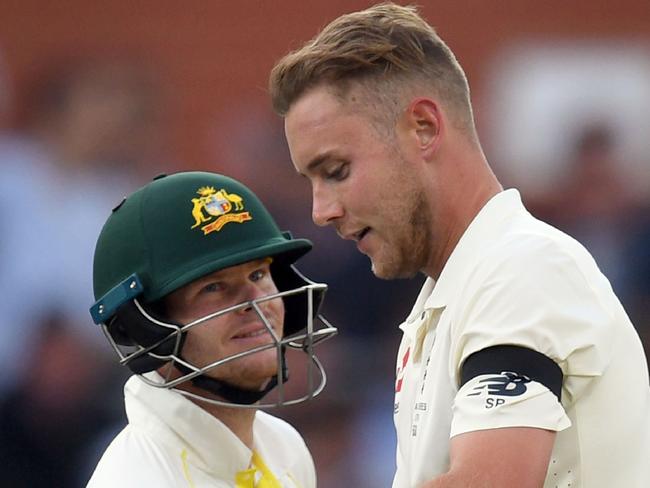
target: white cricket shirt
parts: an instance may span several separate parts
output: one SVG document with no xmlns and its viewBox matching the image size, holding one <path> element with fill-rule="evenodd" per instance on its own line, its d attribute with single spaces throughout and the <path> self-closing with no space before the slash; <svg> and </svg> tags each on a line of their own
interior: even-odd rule
<svg viewBox="0 0 650 488">
<path fill-rule="evenodd" d="M 640 339 L 611 288 L 588 252 L 574 239 L 531 216 L 523 206 L 517 190 L 507 190 L 493 197 L 473 220 L 449 258 L 437 282 L 427 279 L 409 317 L 401 326 L 403 337 L 398 354 L 394 418 L 398 436 L 397 467 L 393 488 L 412 488 L 449 470 L 449 441 L 456 434 L 485 429 L 520 426 L 556 430 L 557 434 L 544 488 L 650 488 L 650 390 L 647 365 Z M 558 364 L 563 374 L 561 401 L 542 384 L 535 381 L 517 386 L 504 371 L 478 376 L 458 390 L 462 363 L 473 353 L 497 345 L 517 345 L 540 352 Z M 511 391 L 504 397 L 497 393 Z"/>
<path fill-rule="evenodd" d="M 177 392 L 150 386 L 134 375 L 125 384 L 125 405 L 129 423 L 110 445 L 101 459 L 88 485 L 92 488 L 140 488 L 145 487 L 168 488 L 197 488 L 246 486 L 236 484 L 237 473 L 250 470 L 253 452 L 221 422 Z M 258 410 L 254 422 L 254 450 L 284 488 L 315 488 L 316 480 L 313 460 L 303 440 L 296 430 L 284 421 Z"/>
</svg>

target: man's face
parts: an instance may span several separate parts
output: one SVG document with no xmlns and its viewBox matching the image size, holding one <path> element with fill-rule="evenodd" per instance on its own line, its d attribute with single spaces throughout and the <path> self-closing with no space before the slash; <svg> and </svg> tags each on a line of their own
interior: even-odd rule
<svg viewBox="0 0 650 488">
<path fill-rule="evenodd" d="M 428 250 L 428 205 L 414 165 L 405 158 L 397 137 L 382 137 L 372 124 L 368 115 L 354 111 L 349 105 L 345 105 L 325 87 L 315 87 L 297 100 L 285 118 L 285 131 L 293 163 L 297 171 L 307 177 L 311 183 L 313 201 L 312 218 L 317 225 L 333 225 L 342 238 L 354 240 L 359 250 L 371 259 L 373 272 L 378 277 L 388 279 L 412 276 L 425 267 Z"/>
<path fill-rule="evenodd" d="M 186 324 L 215 312 L 241 303 L 277 293 L 277 289 L 270 272 L 270 259 L 253 261 L 221 270 L 207 275 L 175 291 L 166 297 L 165 306 L 168 316 L 177 323 Z M 274 343 L 273 338 L 257 313 L 251 306 L 212 319 L 190 328 L 183 347 L 183 358 L 195 366 L 203 367 L 213 362 L 256 347 Z M 257 389 L 278 372 L 277 348 L 271 348 L 226 363 L 209 371 L 208 376 L 226 381 L 242 388 Z M 258 303 L 279 339 L 283 335 L 284 307 L 281 297 Z"/>
</svg>

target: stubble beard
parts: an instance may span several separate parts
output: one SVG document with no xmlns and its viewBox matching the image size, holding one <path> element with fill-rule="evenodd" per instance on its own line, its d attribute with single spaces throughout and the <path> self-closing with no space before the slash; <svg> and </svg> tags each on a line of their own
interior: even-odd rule
<svg viewBox="0 0 650 488">
<path fill-rule="evenodd" d="M 430 223 L 430 213 L 423 193 L 419 191 L 413 194 L 404 208 L 404 215 L 409 215 L 408 221 L 401 225 L 402 229 L 400 233 L 396 234 L 395 242 L 389 243 L 384 243 L 384 251 L 386 255 L 382 261 L 372 260 L 372 271 L 378 278 L 387 280 L 412 278 L 426 267 L 428 256 L 428 250 L 431 243 L 429 227 Z"/>
<path fill-rule="evenodd" d="M 267 384 L 271 377 L 278 373 L 278 366 L 277 353 L 274 349 L 258 352 L 247 357 L 243 357 L 233 361 L 233 368 L 236 368 L 233 375 L 240 379 L 235 383 L 239 386 L 246 389 L 256 390 L 260 389 Z M 224 380 L 233 382 L 232 378 Z"/>
<path fill-rule="evenodd" d="M 276 346 L 268 349 L 256 352 L 226 361 L 220 365 L 206 371 L 204 375 L 213 379 L 221 381 L 240 388 L 252 390 L 260 390 L 274 376 L 278 374 L 279 365 Z M 184 358 L 196 367 L 205 368 L 211 363 L 246 351 L 245 350 L 223 351 L 215 351 L 209 348 L 201 347 L 200 354 Z M 275 333 L 282 337 L 283 333 L 283 327 L 275 325 L 284 321 L 284 308 L 282 312 L 278 312 L 277 316 L 263 309 L 264 315 L 272 325 Z M 270 337 L 264 343 L 273 344 L 274 340 Z"/>
</svg>

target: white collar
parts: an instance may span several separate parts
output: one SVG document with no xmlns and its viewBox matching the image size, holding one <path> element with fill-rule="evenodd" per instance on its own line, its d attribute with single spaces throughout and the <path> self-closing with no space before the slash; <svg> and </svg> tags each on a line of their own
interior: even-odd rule
<svg viewBox="0 0 650 488">
<path fill-rule="evenodd" d="M 181 442 L 188 446 L 187 457 L 189 462 L 226 479 L 234 479 L 236 473 L 249 468 L 252 455 L 252 451 L 222 422 L 176 391 L 150 386 L 135 375 L 128 380 L 125 386 L 125 402 L 129 423 L 143 427 L 163 442 L 168 440 L 174 443 Z M 153 379 L 158 374 L 153 372 L 144 375 Z M 161 421 L 165 428 L 160 428 Z"/>
</svg>

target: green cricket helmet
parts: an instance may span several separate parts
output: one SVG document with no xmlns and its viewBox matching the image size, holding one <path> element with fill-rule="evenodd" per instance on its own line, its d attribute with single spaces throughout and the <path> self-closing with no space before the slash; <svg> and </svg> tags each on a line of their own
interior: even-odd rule
<svg viewBox="0 0 650 488">
<path fill-rule="evenodd" d="M 238 181 L 222 175 L 204 172 L 184 172 L 167 176 L 161 175 L 123 200 L 113 211 L 102 229 L 95 249 L 93 279 L 96 303 L 90 309 L 94 322 L 101 325 L 104 333 L 120 358 L 120 362 L 153 386 L 174 388 L 187 380 L 210 394 L 199 398 L 217 404 L 247 406 L 273 406 L 297 403 L 317 395 L 325 386 L 326 374 L 312 350 L 314 344 L 335 334 L 336 330 L 318 313 L 328 286 L 312 282 L 297 271 L 293 263 L 312 248 L 311 242 L 305 239 L 293 239 L 289 233 L 282 233 L 268 211 L 254 193 Z M 183 358 L 184 339 L 190 328 L 217 317 L 243 309 L 254 309 L 274 340 L 262 349 L 275 348 L 278 352 L 278 374 L 260 391 L 245 390 L 205 374 L 243 355 L 257 353 L 261 348 L 218 359 L 206 366 L 194 365 Z M 279 293 L 229 307 L 187 324 L 171 322 L 160 305 L 165 296 L 203 276 L 222 269 L 267 257 L 273 258 L 270 271 Z M 306 352 L 311 375 L 313 365 L 320 378 L 306 394 L 296 399 L 285 399 L 282 390 L 276 403 L 265 405 L 253 405 L 278 384 L 280 391 L 288 377 L 285 356 L 286 347 Z M 282 297 L 285 309 L 284 337 L 277 337 L 260 306 L 263 301 Z M 159 369 L 167 363 L 183 374 L 172 379 L 146 373 Z M 179 389 L 185 395 L 196 396 Z"/>
</svg>

